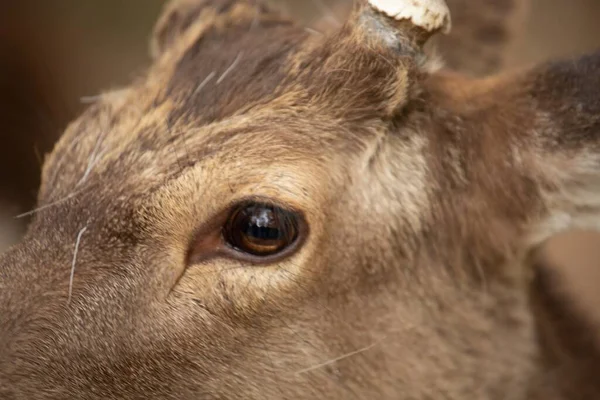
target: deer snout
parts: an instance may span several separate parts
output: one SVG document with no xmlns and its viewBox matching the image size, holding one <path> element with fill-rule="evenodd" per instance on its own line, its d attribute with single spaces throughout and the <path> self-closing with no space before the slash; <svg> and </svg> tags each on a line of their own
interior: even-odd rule
<svg viewBox="0 0 600 400">
<path fill-rule="evenodd" d="M 0 257 L 0 399 L 25 398 L 29 399 L 80 398 L 115 398 L 115 393 L 109 394 L 109 388 L 121 394 L 122 388 L 114 381 L 124 375 L 123 367 L 114 367 L 133 346 L 133 342 L 139 335 L 138 321 L 145 318 L 143 324 L 149 325 L 148 299 L 141 299 L 139 286 L 131 283 L 131 276 L 127 276 L 110 262 L 117 263 L 116 258 L 102 264 L 94 261 L 95 252 L 80 248 L 74 253 L 74 243 L 61 247 L 50 239 L 44 240 L 42 235 L 30 234 L 28 238 Z M 100 394 L 96 397 L 88 392 L 94 384 Z M 134 271 L 136 265 L 132 262 L 122 267 Z M 80 237 L 79 244 L 87 243 Z"/>
<path fill-rule="evenodd" d="M 36 242 L 19 244 L 0 257 L 0 398 L 6 399 L 15 398 L 40 398 L 41 394 L 30 384 L 36 380 L 37 373 L 52 369 L 48 362 L 56 348 L 55 333 L 61 330 L 63 326 L 58 299 L 64 299 L 63 295 L 58 295 L 59 282 L 53 277 L 50 259 L 54 252 L 50 247 L 48 251 L 40 251 Z M 43 262 L 40 256 L 44 253 L 49 257 Z"/>
</svg>

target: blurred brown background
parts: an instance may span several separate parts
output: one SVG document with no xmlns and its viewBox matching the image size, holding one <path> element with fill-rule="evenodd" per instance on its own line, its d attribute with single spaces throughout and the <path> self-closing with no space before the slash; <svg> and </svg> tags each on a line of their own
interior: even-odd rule
<svg viewBox="0 0 600 400">
<path fill-rule="evenodd" d="M 79 114 L 90 97 L 104 90 L 126 84 L 148 64 L 147 42 L 154 22 L 164 0 L 0 0 L 0 252 L 19 238 L 25 221 L 14 219 L 15 215 L 33 208 L 39 179 L 39 169 L 43 158 L 68 122 Z M 512 66 L 534 63 L 551 57 L 573 55 L 600 47 L 600 0 L 534 0 L 525 24 L 525 34 L 511 49 L 509 59 Z M 552 242 L 551 261 L 567 272 L 570 291 L 578 293 L 583 305 L 594 309 L 600 298 L 595 289 L 600 281 L 597 265 L 600 258 L 600 239 L 589 235 Z M 326 15 L 337 3 L 351 0 L 271 0 L 308 23 Z"/>
</svg>

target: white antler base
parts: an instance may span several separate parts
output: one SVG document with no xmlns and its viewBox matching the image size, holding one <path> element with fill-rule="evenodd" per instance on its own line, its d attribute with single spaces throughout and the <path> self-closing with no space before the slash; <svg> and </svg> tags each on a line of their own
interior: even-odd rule
<svg viewBox="0 0 600 400">
<path fill-rule="evenodd" d="M 445 0 L 369 0 L 369 4 L 374 8 L 379 11 L 398 21 L 407 19 L 412 21 L 416 25 L 430 32 L 441 29 L 443 33 L 449 33 L 451 28 L 450 12 Z"/>
</svg>

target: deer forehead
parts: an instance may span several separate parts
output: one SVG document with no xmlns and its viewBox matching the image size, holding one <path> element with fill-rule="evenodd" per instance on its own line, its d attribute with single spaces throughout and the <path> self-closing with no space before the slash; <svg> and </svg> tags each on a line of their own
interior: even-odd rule
<svg viewBox="0 0 600 400">
<path fill-rule="evenodd" d="M 381 117 L 407 101 L 409 81 L 408 67 L 400 62 L 395 66 L 384 48 L 363 48 L 357 42 L 317 37 L 286 23 L 261 30 L 253 30 L 253 20 L 240 18 L 238 9 L 235 23 L 224 33 L 223 27 L 231 16 L 211 16 L 210 20 L 192 26 L 152 67 L 144 80 L 126 90 L 105 96 L 66 133 L 46 165 L 44 187 L 67 196 L 81 185 L 114 176 L 119 170 L 121 184 L 114 191 L 143 191 L 162 184 L 171 176 L 209 156 L 219 153 L 225 167 L 233 158 L 251 168 L 253 160 L 232 156 L 238 154 L 253 154 L 256 160 L 293 160 L 336 159 L 335 154 L 358 155 L 371 147 L 388 128 Z M 366 53 L 364 57 L 347 57 L 354 52 Z"/>
<path fill-rule="evenodd" d="M 98 184 L 105 185 L 103 191 L 95 195 L 133 197 L 164 186 L 183 175 L 202 176 L 199 183 L 207 187 L 211 185 L 210 180 L 218 181 L 229 192 L 238 186 L 251 185 L 257 193 L 266 185 L 281 185 L 287 193 L 297 193 L 310 182 L 325 183 L 331 179 L 344 180 L 340 175 L 362 174 L 370 170 L 364 166 L 370 161 L 384 177 L 400 163 L 407 165 L 420 165 L 405 182 L 412 182 L 426 170 L 424 138 L 417 140 L 397 140 L 403 155 L 396 159 L 386 153 L 380 160 L 379 147 L 388 133 L 386 124 L 378 120 L 355 125 L 352 132 L 348 126 L 306 106 L 301 113 L 285 103 L 297 100 L 295 95 L 264 104 L 251 111 L 206 124 L 181 117 L 174 123 L 168 124 L 169 115 L 182 113 L 177 102 L 169 101 L 147 110 L 139 106 L 146 95 L 142 92 L 131 89 L 109 95 L 74 124 L 60 141 L 45 167 L 43 194 L 51 202 Z M 194 174 L 196 170 L 210 171 L 210 176 Z M 119 185 L 105 184 L 118 178 Z M 315 189 L 311 195 L 320 196 Z M 409 133 L 418 137 L 418 131 Z"/>
</svg>

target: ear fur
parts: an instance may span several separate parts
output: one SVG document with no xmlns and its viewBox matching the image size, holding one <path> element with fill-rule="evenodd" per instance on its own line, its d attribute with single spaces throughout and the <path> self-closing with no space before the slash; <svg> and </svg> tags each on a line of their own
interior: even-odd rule
<svg viewBox="0 0 600 400">
<path fill-rule="evenodd" d="M 165 6 L 158 21 L 155 26 L 152 37 L 150 47 L 151 55 L 154 59 L 161 54 L 181 35 L 188 29 L 199 16 L 202 10 L 206 5 L 207 1 L 203 0 L 170 0 Z"/>
<path fill-rule="evenodd" d="M 231 19 L 232 24 L 244 20 L 267 22 L 272 19 L 282 21 L 282 16 L 272 10 L 261 0 L 172 0 L 167 2 L 154 29 L 150 46 L 151 56 L 155 59 L 167 50 L 195 23 L 205 20 L 214 23 L 216 15 Z"/>
<path fill-rule="evenodd" d="M 507 63 L 507 55 L 517 39 L 522 37 L 530 7 L 531 0 L 447 0 L 453 20 L 453 32 L 449 35 L 439 35 L 435 37 L 432 43 L 439 51 L 444 60 L 444 64 L 451 69 L 475 76 L 484 76 L 498 72 Z"/>
</svg>

